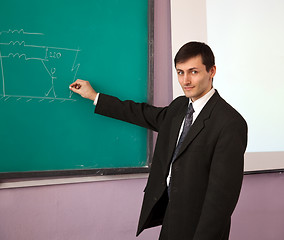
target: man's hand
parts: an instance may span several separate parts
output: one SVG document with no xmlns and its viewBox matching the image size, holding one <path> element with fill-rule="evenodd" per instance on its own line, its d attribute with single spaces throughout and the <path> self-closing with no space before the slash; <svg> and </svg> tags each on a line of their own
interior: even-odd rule
<svg viewBox="0 0 284 240">
<path fill-rule="evenodd" d="M 77 79 L 76 81 L 69 86 L 70 90 L 71 90 L 76 93 L 80 95 L 84 98 L 90 99 L 90 100 L 94 101 L 96 97 L 97 93 L 92 87 L 88 81 L 84 81 L 84 80 Z"/>
</svg>

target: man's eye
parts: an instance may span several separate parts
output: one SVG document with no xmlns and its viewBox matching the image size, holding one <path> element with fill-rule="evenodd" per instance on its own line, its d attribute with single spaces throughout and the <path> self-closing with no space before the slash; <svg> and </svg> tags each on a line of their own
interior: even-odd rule
<svg viewBox="0 0 284 240">
<path fill-rule="evenodd" d="M 178 71 L 177 73 L 178 75 L 182 75 L 184 73 L 182 71 Z"/>
<path fill-rule="evenodd" d="M 194 75 L 198 73 L 197 71 L 193 70 L 191 73 Z"/>
</svg>

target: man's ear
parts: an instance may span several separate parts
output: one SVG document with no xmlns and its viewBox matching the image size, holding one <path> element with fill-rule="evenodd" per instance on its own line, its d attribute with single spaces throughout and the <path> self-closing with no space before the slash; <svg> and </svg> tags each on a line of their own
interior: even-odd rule
<svg viewBox="0 0 284 240">
<path fill-rule="evenodd" d="M 213 80 L 214 75 L 215 77 L 216 71 L 216 66 L 215 65 L 210 69 L 209 73 L 210 71 L 210 76 Z"/>
</svg>

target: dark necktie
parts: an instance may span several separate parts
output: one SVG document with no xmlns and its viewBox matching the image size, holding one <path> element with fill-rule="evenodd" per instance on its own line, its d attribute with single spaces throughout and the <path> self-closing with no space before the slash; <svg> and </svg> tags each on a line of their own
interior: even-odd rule
<svg viewBox="0 0 284 240">
<path fill-rule="evenodd" d="M 188 107 L 186 115 L 184 120 L 184 124 L 183 129 L 181 134 L 177 145 L 176 146 L 172 159 L 172 163 L 176 160 L 177 154 L 178 154 L 182 144 L 191 126 L 193 120 L 193 116 L 194 110 L 191 102 L 190 105 Z"/>
<path fill-rule="evenodd" d="M 192 124 L 193 118 L 194 109 L 193 108 L 192 103 L 190 103 L 189 107 L 188 107 L 186 115 L 184 119 L 184 124 L 183 129 L 177 144 L 172 158 L 171 163 L 173 163 L 176 159 L 177 156 L 179 152 L 183 142 Z M 168 196 L 170 196 L 170 184 L 171 180 L 170 180 L 168 188 Z"/>
</svg>

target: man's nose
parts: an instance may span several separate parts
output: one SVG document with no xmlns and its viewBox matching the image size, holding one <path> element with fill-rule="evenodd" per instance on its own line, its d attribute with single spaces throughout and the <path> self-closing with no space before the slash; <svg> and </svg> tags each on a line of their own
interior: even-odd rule
<svg viewBox="0 0 284 240">
<path fill-rule="evenodd" d="M 184 74 L 184 80 L 183 78 L 184 84 L 192 83 L 191 82 L 191 76 L 188 74 Z"/>
</svg>

